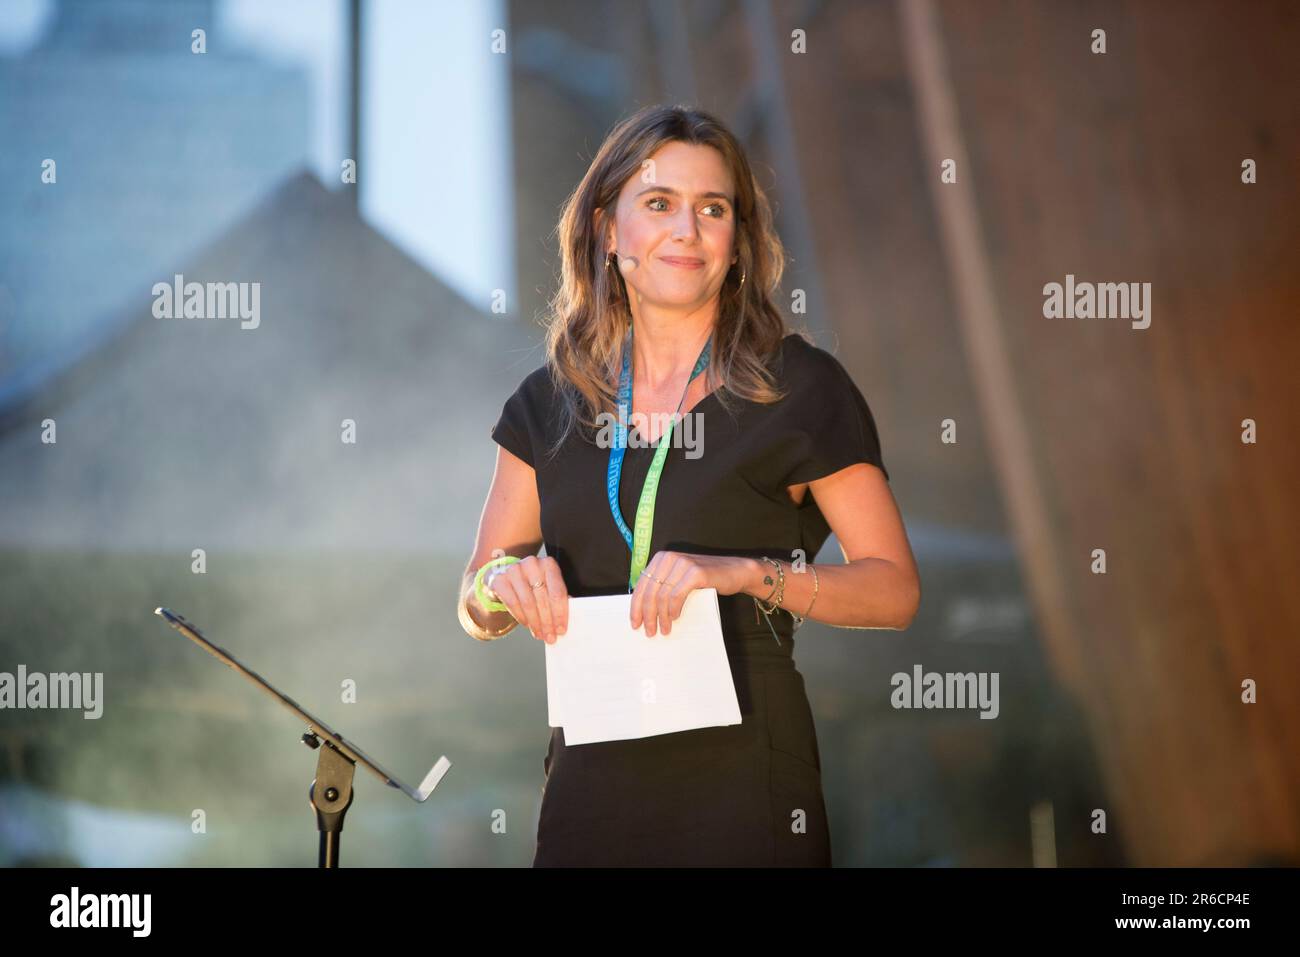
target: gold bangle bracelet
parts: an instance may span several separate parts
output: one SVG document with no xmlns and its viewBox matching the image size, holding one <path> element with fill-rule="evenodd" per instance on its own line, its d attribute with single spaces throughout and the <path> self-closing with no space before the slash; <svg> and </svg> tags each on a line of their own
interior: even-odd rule
<svg viewBox="0 0 1300 957">
<path fill-rule="evenodd" d="M 518 624 L 518 620 L 513 620 L 500 631 L 493 632 L 477 624 L 469 613 L 468 604 L 469 593 L 458 602 L 458 618 L 462 627 L 470 637 L 483 641 L 491 641 L 504 636 L 514 629 Z"/>
<path fill-rule="evenodd" d="M 813 595 L 807 610 L 803 616 L 792 615 L 795 621 L 796 631 L 810 615 L 816 600 L 819 589 L 819 580 L 817 571 L 814 564 L 809 564 L 807 567 L 813 572 L 814 582 L 814 588 Z"/>
</svg>

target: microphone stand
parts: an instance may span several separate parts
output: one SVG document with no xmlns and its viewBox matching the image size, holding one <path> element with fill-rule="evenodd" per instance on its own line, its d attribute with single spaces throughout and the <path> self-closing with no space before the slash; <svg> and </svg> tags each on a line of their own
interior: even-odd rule
<svg viewBox="0 0 1300 957">
<path fill-rule="evenodd" d="M 164 607 L 157 607 L 154 612 L 174 628 L 277 700 L 308 725 L 300 740 L 309 747 L 319 751 L 316 774 L 309 789 L 309 800 L 315 811 L 319 840 L 318 868 L 335 868 L 339 867 L 339 847 L 345 814 L 354 801 L 353 778 L 358 762 L 387 785 L 400 790 L 419 803 L 425 802 L 452 764 L 442 755 L 426 775 L 418 788 L 412 788 L 387 772 L 357 747 L 304 710 L 294 701 L 219 647 L 207 640 L 197 629 L 180 615 Z"/>
</svg>

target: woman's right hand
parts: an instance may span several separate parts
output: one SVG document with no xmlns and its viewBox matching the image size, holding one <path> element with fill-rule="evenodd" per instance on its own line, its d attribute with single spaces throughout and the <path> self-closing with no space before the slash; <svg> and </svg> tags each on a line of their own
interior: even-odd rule
<svg viewBox="0 0 1300 957">
<path fill-rule="evenodd" d="M 568 621 L 568 593 L 558 564 L 554 558 L 530 555 L 518 561 L 494 567 L 484 574 L 484 584 L 500 598 L 514 618 L 530 630 L 534 637 L 553 644 L 559 636 L 566 632 Z"/>
</svg>

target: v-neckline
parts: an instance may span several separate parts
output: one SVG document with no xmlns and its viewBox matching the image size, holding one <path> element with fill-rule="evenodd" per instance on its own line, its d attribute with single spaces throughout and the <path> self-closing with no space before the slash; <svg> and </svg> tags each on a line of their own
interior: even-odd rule
<svg viewBox="0 0 1300 957">
<path fill-rule="evenodd" d="M 658 437 L 653 444 L 642 443 L 635 445 L 631 444 L 630 437 L 634 431 L 639 436 L 639 429 L 634 429 L 629 426 L 628 432 L 629 440 L 626 448 L 626 452 L 656 451 L 663 440 L 665 433 Z M 683 416 L 696 412 L 704 404 L 715 397 L 718 392 L 726 386 L 720 385 L 708 393 L 687 411 L 682 413 Z"/>
</svg>

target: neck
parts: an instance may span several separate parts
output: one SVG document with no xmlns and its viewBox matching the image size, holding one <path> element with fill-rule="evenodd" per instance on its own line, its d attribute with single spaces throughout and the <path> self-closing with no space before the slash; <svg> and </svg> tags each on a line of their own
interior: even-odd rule
<svg viewBox="0 0 1300 957">
<path fill-rule="evenodd" d="M 658 391 L 673 383 L 679 385 L 684 374 L 688 376 L 713 330 L 713 317 L 708 311 L 700 310 L 687 314 L 657 314 L 643 310 L 639 316 L 635 310 L 633 316 L 633 378 L 652 391 Z"/>
</svg>

